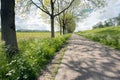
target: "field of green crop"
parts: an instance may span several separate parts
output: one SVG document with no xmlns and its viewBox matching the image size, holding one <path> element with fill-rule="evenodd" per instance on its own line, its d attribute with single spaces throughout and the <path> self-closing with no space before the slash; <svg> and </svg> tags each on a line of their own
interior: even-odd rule
<svg viewBox="0 0 120 80">
<path fill-rule="evenodd" d="M 50 38 L 50 34 L 51 36 L 50 32 L 17 32 L 17 36 L 18 40 L 20 39 L 24 39 L 37 38 Z M 60 36 L 59 33 L 58 34 L 56 31 L 55 36 Z"/>
<path fill-rule="evenodd" d="M 21 40 L 30 39 L 39 38 L 43 39 L 44 38 L 50 38 L 51 36 L 50 32 L 17 32 L 17 38 L 18 42 Z M 61 33 L 57 32 L 55 34 L 56 38 L 58 36 L 60 36 L 60 34 Z M 1 38 L 1 33 L 0 36 Z M 0 40 L 1 40 L 1 39 L 0 38 Z"/>
<path fill-rule="evenodd" d="M 59 51 L 64 43 L 69 39 L 70 35 L 70 34 L 65 35 L 63 36 L 59 36 L 59 33 L 56 33 L 57 37 L 53 38 L 50 38 L 50 33 L 43 33 L 35 32 L 27 33 L 28 32 L 20 33 L 22 32 L 18 33 L 17 34 L 19 48 L 19 52 L 11 59 L 7 57 L 5 52 L 2 48 L 2 47 L 4 43 L 0 42 L 0 80 L 36 80 L 37 76 L 39 76 L 40 71 L 48 64 L 55 54 L 57 50 L 58 51 Z"/>
<path fill-rule="evenodd" d="M 112 47 L 118 49 L 120 49 L 120 27 L 118 26 L 116 27 L 112 27 L 102 28 L 91 30 L 80 32 L 78 32 L 78 34 L 85 37 L 94 41 L 100 42 L 101 43 Z"/>
</svg>

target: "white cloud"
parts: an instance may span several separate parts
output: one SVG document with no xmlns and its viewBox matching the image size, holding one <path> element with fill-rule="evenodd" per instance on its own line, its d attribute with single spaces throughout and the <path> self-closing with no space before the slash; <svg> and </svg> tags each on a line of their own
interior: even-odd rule
<svg viewBox="0 0 120 80">
<path fill-rule="evenodd" d="M 50 25 L 49 24 L 45 24 L 41 17 L 40 18 L 40 14 L 35 15 L 37 14 L 30 14 L 26 17 L 28 18 L 24 18 L 17 15 L 16 18 L 16 29 L 24 29 L 37 30 L 49 30 L 50 32 Z"/>
<path fill-rule="evenodd" d="M 118 16 L 118 15 L 120 12 L 120 0 L 107 0 L 108 5 L 104 8 L 98 10 L 90 14 L 88 18 L 86 18 L 83 22 L 79 22 L 78 24 L 78 28 L 77 26 L 76 31 L 83 30 L 93 29 L 92 28 L 92 26 L 96 24 L 97 22 L 101 21 L 114 17 Z"/>
</svg>

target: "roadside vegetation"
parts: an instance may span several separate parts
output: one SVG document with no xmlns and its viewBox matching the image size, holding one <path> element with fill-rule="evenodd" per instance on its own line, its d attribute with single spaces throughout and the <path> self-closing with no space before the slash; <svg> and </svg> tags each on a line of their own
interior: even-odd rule
<svg viewBox="0 0 120 80">
<path fill-rule="evenodd" d="M 54 38 L 50 38 L 50 35 L 47 39 L 48 34 L 43 36 L 45 36 L 45 38 L 41 38 L 41 37 L 38 38 L 37 34 L 36 37 L 37 37 L 36 39 L 34 34 L 33 39 L 31 35 L 28 40 L 28 37 L 22 37 L 25 39 L 20 39 L 22 38 L 21 36 L 23 35 L 19 35 L 18 40 L 19 49 L 20 51 L 11 58 L 7 57 L 5 52 L 2 48 L 2 47 L 4 44 L 4 42 L 0 42 L 0 57 L 1 55 L 0 60 L 0 66 L 1 64 L 0 71 L 0 79 L 3 80 L 34 80 L 39 76 L 40 72 L 51 60 L 57 51 L 59 51 L 64 43 L 65 43 L 65 41 L 69 39 L 70 35 L 70 34 L 65 35 L 63 36 L 59 36 Z M 21 33 L 24 34 L 25 36 L 25 33 Z M 20 34 L 19 32 L 18 34 Z M 26 35 L 28 35 L 27 33 Z M 41 34 L 42 36 L 42 33 Z"/>
<path fill-rule="evenodd" d="M 78 32 L 78 34 L 85 37 L 94 41 L 99 42 L 106 45 L 113 47 L 113 48 L 120 49 L 120 26 L 115 27 L 113 26 L 114 27 L 101 28 L 90 30 L 85 31 L 81 32 Z"/>
</svg>

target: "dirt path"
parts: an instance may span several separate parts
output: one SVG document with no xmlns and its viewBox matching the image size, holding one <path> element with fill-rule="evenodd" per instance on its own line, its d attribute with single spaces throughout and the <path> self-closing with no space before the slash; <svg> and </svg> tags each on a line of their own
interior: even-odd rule
<svg viewBox="0 0 120 80">
<path fill-rule="evenodd" d="M 69 44 L 64 56 L 60 67 L 58 71 L 58 73 L 55 78 L 55 80 L 120 80 L 120 51 L 118 51 L 114 49 L 106 47 L 98 43 L 90 41 L 81 37 L 77 35 L 73 34 L 70 40 L 69 39 Z"/>
</svg>

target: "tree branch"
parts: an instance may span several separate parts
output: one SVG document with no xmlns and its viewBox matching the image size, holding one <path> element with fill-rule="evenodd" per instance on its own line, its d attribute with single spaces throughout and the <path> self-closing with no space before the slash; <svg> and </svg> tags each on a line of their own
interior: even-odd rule
<svg viewBox="0 0 120 80">
<path fill-rule="evenodd" d="M 32 0 L 30 1 L 38 8 L 42 11 L 49 15 L 50 15 L 49 11 L 48 11 L 45 9 L 43 9 L 39 6 Z"/>
<path fill-rule="evenodd" d="M 68 7 L 65 8 L 65 9 L 58 13 L 53 16 L 55 17 L 59 15 L 68 9 L 72 4 L 75 0 L 72 0 L 70 4 L 69 3 Z"/>
<path fill-rule="evenodd" d="M 39 0 L 39 1 L 41 4 L 44 10 L 50 14 L 47 8 L 44 6 L 43 1 L 44 0 Z"/>
</svg>

